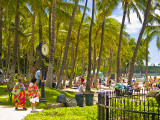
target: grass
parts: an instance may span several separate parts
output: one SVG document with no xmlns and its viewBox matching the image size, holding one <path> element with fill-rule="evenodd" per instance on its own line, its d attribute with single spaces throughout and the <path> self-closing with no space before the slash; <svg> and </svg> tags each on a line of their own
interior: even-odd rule
<svg viewBox="0 0 160 120">
<path fill-rule="evenodd" d="M 98 114 L 97 106 L 95 105 L 93 106 L 77 107 L 69 107 L 61 108 L 46 110 L 33 114 L 28 114 L 25 118 L 25 120 L 97 120 Z"/>
<path fill-rule="evenodd" d="M 7 85 L 0 85 L 0 97 L 3 96 L 7 96 L 8 94 L 7 89 Z"/>
<path fill-rule="evenodd" d="M 53 103 L 57 102 L 56 101 L 57 96 L 61 94 L 62 92 L 66 97 L 67 98 L 71 98 L 75 97 L 75 94 L 71 92 L 63 92 L 65 91 L 60 92 L 58 89 L 52 88 L 45 88 L 45 97 L 47 101 L 47 104 Z M 12 97 L 12 102 L 9 101 L 9 98 L 4 98 L 0 98 L 0 105 L 14 106 L 14 94 Z M 7 90 L 6 92 L 7 86 L 8 85 L 1 85 L 0 88 L 0 95 L 1 97 L 3 96 L 7 96 L 8 94 Z M 32 106 L 31 105 L 28 99 L 28 92 L 26 89 L 26 106 L 28 107 Z M 44 103 L 38 103 L 37 108 L 45 108 L 46 104 Z M 40 91 L 41 93 L 41 90 Z"/>
</svg>

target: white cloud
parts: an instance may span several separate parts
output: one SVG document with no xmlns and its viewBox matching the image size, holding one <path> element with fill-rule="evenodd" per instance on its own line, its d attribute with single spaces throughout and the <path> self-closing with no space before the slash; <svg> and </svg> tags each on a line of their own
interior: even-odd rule
<svg viewBox="0 0 160 120">
<path fill-rule="evenodd" d="M 133 33 L 138 33 L 142 26 L 142 25 L 139 21 L 137 17 L 136 13 L 131 12 L 130 15 L 130 23 L 128 22 L 128 18 L 126 17 L 125 23 L 126 27 L 126 31 L 130 34 L 130 33 L 135 34 Z M 111 17 L 116 19 L 119 23 L 122 23 L 122 16 L 120 16 L 112 15 Z M 143 17 L 142 13 L 141 16 Z M 143 18 L 142 19 L 143 21 Z"/>
</svg>

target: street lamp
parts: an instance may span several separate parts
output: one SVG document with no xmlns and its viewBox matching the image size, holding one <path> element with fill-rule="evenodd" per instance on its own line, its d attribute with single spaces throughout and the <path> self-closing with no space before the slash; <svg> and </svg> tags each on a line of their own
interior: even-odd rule
<svg viewBox="0 0 160 120">
<path fill-rule="evenodd" d="M 47 47 L 46 43 L 39 43 L 39 44 L 36 48 L 36 50 L 37 56 L 38 54 L 41 59 L 42 65 L 42 73 L 41 88 L 41 97 L 40 102 L 47 102 L 47 100 L 45 98 L 45 89 L 44 85 L 45 87 L 44 79 L 44 75 L 43 77 L 44 73 L 44 60 L 45 56 L 47 56 L 49 51 L 48 46 Z"/>
</svg>

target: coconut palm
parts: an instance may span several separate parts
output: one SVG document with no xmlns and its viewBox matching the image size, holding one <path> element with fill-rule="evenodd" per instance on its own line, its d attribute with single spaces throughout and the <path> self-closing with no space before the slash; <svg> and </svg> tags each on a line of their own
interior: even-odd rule
<svg viewBox="0 0 160 120">
<path fill-rule="evenodd" d="M 130 66 L 129 74 L 128 79 L 128 83 L 130 86 L 132 82 L 133 72 L 134 66 L 136 59 L 137 54 L 139 46 L 140 46 L 142 36 L 146 27 L 148 20 L 148 18 L 150 10 L 152 3 L 151 5 L 152 0 L 148 0 L 146 9 L 144 19 L 142 28 L 137 41 L 136 47 L 133 54 L 132 60 Z"/>
<path fill-rule="evenodd" d="M 70 21 L 69 30 L 68 28 L 68 33 L 66 41 L 65 51 L 64 52 L 63 61 L 61 67 L 59 76 L 58 81 L 57 88 L 60 89 L 61 89 L 62 75 L 64 71 L 64 67 L 66 63 L 66 60 L 68 52 L 69 45 L 70 41 L 70 37 L 72 29 L 72 24 L 73 26 L 74 19 L 78 4 L 79 0 L 75 1 L 75 6 L 72 13 L 72 17 Z"/>
<path fill-rule="evenodd" d="M 92 29 L 94 21 L 95 5 L 95 0 L 93 0 L 92 3 L 92 17 L 90 26 L 89 37 L 89 43 L 88 56 L 88 72 L 87 81 L 86 90 L 89 91 L 90 91 L 91 81 L 91 45 L 92 33 Z"/>
<path fill-rule="evenodd" d="M 50 56 L 48 70 L 47 78 L 46 85 L 48 87 L 52 87 L 52 81 L 53 69 L 52 71 L 53 65 L 54 52 L 54 48 L 55 34 L 55 28 L 56 14 L 56 0 L 53 0 L 52 6 L 53 4 L 52 13 L 52 36 L 50 42 Z"/>
<path fill-rule="evenodd" d="M 77 52 L 79 44 L 79 38 L 82 24 L 83 24 L 84 19 L 86 12 L 88 0 L 86 0 L 85 7 L 81 21 L 80 25 L 79 26 L 77 38 L 76 49 L 74 57 L 75 57 L 75 58 L 72 65 L 71 73 L 70 78 L 69 87 L 73 86 L 72 85 L 72 82 L 74 70 L 75 65 L 77 58 Z"/>
<path fill-rule="evenodd" d="M 2 26 L 3 22 L 2 22 L 3 8 L 3 1 L 1 1 L 0 4 L 0 69 L 2 66 Z"/>
<path fill-rule="evenodd" d="M 16 9 L 15 24 L 15 32 L 14 41 L 13 52 L 13 56 L 11 70 L 10 76 L 7 87 L 9 93 L 9 97 L 13 86 L 14 77 L 16 65 L 17 55 L 17 50 L 18 36 L 19 22 L 19 0 L 17 0 L 16 3 Z"/>
<path fill-rule="evenodd" d="M 94 85 L 95 88 L 97 85 L 97 80 L 99 75 L 98 75 L 100 68 L 101 63 L 101 59 L 103 47 L 104 33 L 105 21 L 105 17 L 110 15 L 112 11 L 117 5 L 117 1 L 113 0 L 114 1 L 105 1 L 107 0 L 103 1 L 97 3 L 99 7 L 99 10 L 103 9 L 102 13 L 99 15 L 102 15 L 102 30 L 101 39 L 100 54 L 99 52 L 98 66 L 97 70 L 96 77 Z"/>
</svg>

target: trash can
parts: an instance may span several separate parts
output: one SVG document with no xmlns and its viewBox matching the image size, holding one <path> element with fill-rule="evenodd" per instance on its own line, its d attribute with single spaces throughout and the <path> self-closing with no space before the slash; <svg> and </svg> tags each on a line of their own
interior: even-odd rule
<svg viewBox="0 0 160 120">
<path fill-rule="evenodd" d="M 120 95 L 121 91 L 119 88 L 115 88 L 116 97 L 117 96 L 121 96 L 121 93 Z"/>
<path fill-rule="evenodd" d="M 88 94 L 85 94 L 86 104 L 86 106 L 92 106 L 93 104 L 93 100 L 94 94 L 92 93 Z"/>
<path fill-rule="evenodd" d="M 77 102 L 77 106 L 82 107 L 83 107 L 84 98 L 83 94 L 77 94 L 76 93 L 75 98 Z"/>
<path fill-rule="evenodd" d="M 133 91 L 132 86 L 130 85 L 128 85 L 126 89 L 126 95 L 132 95 Z"/>
</svg>

